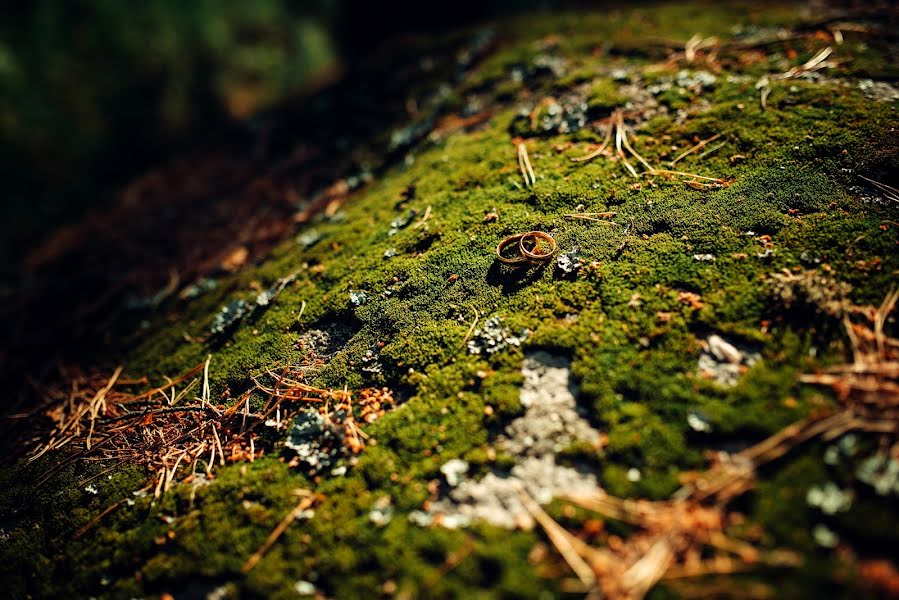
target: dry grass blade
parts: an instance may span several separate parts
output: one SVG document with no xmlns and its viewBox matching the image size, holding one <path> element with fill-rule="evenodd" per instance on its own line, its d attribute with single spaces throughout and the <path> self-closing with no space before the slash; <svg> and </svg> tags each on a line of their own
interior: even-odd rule
<svg viewBox="0 0 899 600">
<path fill-rule="evenodd" d="M 766 86 L 761 88 L 760 95 L 760 106 L 762 111 L 767 110 L 767 99 L 771 92 L 770 86 Z"/>
<path fill-rule="evenodd" d="M 471 307 L 474 314 L 474 318 L 461 343 L 459 349 L 464 348 L 473 333 L 478 322 L 480 317 L 479 313 L 476 308 Z"/>
<path fill-rule="evenodd" d="M 640 177 L 637 172 L 627 159 L 627 158 L 623 150 L 623 140 L 624 136 L 623 125 L 623 119 L 621 111 L 616 111 L 614 116 L 615 124 L 615 136 L 616 152 L 619 158 L 634 178 Z"/>
<path fill-rule="evenodd" d="M 209 354 L 204 365 L 203 370 L 203 383 L 201 401 L 204 407 L 208 405 L 210 397 L 209 374 L 209 367 L 212 356 L 213 355 Z"/>
<path fill-rule="evenodd" d="M 783 568 L 790 568 L 800 566 L 802 561 L 799 556 L 792 552 L 782 550 L 759 554 L 758 560 L 748 561 L 725 556 L 719 556 L 712 559 L 684 565 L 674 565 L 661 577 L 665 581 L 680 579 L 703 577 L 710 575 L 724 575 L 749 572 L 762 565 L 770 567 Z"/>
<path fill-rule="evenodd" d="M 684 49 L 684 55 L 686 62 L 691 63 L 695 61 L 697 49 L 699 50 L 712 47 L 716 45 L 718 41 L 716 37 L 703 37 L 697 33 L 692 36 L 686 43 Z"/>
<path fill-rule="evenodd" d="M 671 175 L 684 177 L 694 179 L 698 179 L 724 185 L 726 181 L 722 179 L 712 177 L 702 176 L 691 173 L 679 171 L 662 169 L 656 169 L 649 172 L 650 175 Z"/>
<path fill-rule="evenodd" d="M 626 149 L 649 171 L 653 171 L 653 167 L 631 146 L 627 137 L 627 134 L 623 119 L 623 114 L 620 110 L 618 113 L 618 126 L 621 136 L 621 141 Z"/>
<path fill-rule="evenodd" d="M 700 160 L 710 155 L 726 145 L 730 141 L 726 139 L 721 142 L 709 148 L 702 153 L 696 158 Z"/>
<path fill-rule="evenodd" d="M 427 222 L 431 215 L 432 209 L 431 205 L 428 205 L 423 216 L 421 220 L 416 223 L 412 228 L 417 229 L 426 225 Z"/>
</svg>

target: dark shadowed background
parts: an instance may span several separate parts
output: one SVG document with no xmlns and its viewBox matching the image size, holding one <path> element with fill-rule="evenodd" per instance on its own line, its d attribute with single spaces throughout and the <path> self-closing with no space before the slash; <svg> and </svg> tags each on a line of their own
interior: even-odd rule
<svg viewBox="0 0 899 600">
<path fill-rule="evenodd" d="M 111 192 L 132 177 L 169 156 L 236 138 L 253 125 L 251 117 L 258 110 L 294 100 L 351 71 L 355 62 L 389 40 L 405 34 L 438 32 L 514 11 L 550 10 L 563 3 L 531 0 L 462 0 L 451 2 L 368 2 L 364 0 L 300 0 L 210 1 L 151 0 L 134 3 L 114 0 L 44 0 L 6 5 L 0 24 L 0 174 L 3 185 L 0 213 L 0 282 L 16 277 L 17 263 L 55 228 L 109 202 Z"/>
</svg>

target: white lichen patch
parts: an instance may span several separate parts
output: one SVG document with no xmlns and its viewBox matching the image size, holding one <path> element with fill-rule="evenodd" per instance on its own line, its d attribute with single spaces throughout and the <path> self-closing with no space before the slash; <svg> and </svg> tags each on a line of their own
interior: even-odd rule
<svg viewBox="0 0 899 600">
<path fill-rule="evenodd" d="M 863 79 L 858 83 L 858 87 L 867 98 L 882 102 L 894 102 L 899 101 L 899 90 L 888 82 L 876 81 L 869 79 Z"/>
<path fill-rule="evenodd" d="M 452 476 L 451 488 L 447 495 L 432 504 L 428 513 L 417 513 L 413 520 L 420 525 L 436 521 L 448 527 L 464 526 L 474 520 L 482 520 L 504 528 L 533 527 L 533 521 L 519 499 L 519 490 L 523 489 L 542 505 L 559 495 L 595 492 L 599 486 L 595 475 L 587 470 L 559 464 L 556 458 L 557 453 L 576 442 L 583 442 L 598 446 L 602 435 L 578 412 L 575 396 L 576 391 L 570 379 L 570 362 L 567 358 L 551 355 L 545 352 L 535 352 L 527 356 L 522 367 L 524 382 L 520 398 L 526 414 L 511 422 L 496 442 L 496 449 L 517 456 L 516 463 L 509 472 L 491 472 L 479 479 L 462 477 L 461 461 L 450 461 L 442 470 L 447 477 Z"/>
<path fill-rule="evenodd" d="M 712 379 L 721 385 L 730 387 L 736 385 L 741 374 L 759 361 L 760 357 L 758 353 L 739 348 L 719 335 L 712 334 L 702 344 L 704 350 L 698 361 L 698 370 L 702 376 Z"/>
<path fill-rule="evenodd" d="M 522 341 L 527 338 L 529 331 L 522 330 L 516 334 L 503 325 L 502 319 L 497 316 L 491 316 L 485 320 L 483 326 L 475 331 L 468 343 L 468 351 L 473 354 L 492 354 L 509 346 L 520 346 Z"/>
<path fill-rule="evenodd" d="M 806 498 L 808 504 L 821 510 L 824 514 L 831 515 L 841 512 L 846 512 L 851 508 L 854 496 L 853 490 L 842 490 L 837 485 L 832 482 L 828 482 L 822 486 L 813 486 L 808 490 Z"/>
</svg>

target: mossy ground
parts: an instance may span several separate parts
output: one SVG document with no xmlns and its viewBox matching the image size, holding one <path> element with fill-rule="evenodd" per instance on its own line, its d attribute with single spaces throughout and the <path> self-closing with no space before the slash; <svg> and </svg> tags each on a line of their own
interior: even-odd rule
<svg viewBox="0 0 899 600">
<path fill-rule="evenodd" d="M 497 26 L 494 48 L 452 91 L 460 104 L 473 95 L 497 111 L 485 125 L 423 142 L 348 200 L 337 216 L 310 224 L 322 238 L 309 248 L 288 239 L 261 263 L 222 280 L 218 288 L 195 300 L 164 303 L 127 357 L 108 357 L 132 375 L 175 376 L 212 355 L 210 378 L 215 393 L 243 390 L 252 372 L 301 359 L 297 335 L 321 324 L 343 322 L 355 332 L 314 383 L 335 387 L 386 386 L 402 391 L 405 402 L 366 430 L 374 440 L 346 476 L 312 481 L 287 467 L 277 454 L 220 469 L 211 485 L 194 489 L 185 484 L 158 500 L 132 497 L 145 475 L 131 466 L 69 466 L 41 486 L 33 483 L 53 459 L 3 471 L 3 576 L 13 597 L 75 595 L 129 597 L 169 593 L 188 596 L 226 584 L 235 596 L 294 597 L 296 580 L 307 580 L 334 597 L 372 597 L 385 590 L 409 597 L 546 597 L 560 593 L 556 578 L 538 577 L 528 557 L 541 535 L 476 525 L 465 531 L 417 528 L 405 518 L 427 500 L 441 464 L 457 456 L 487 468 L 491 433 L 522 410 L 518 401 L 522 350 L 537 347 L 573 357 L 572 368 L 593 421 L 609 434 L 609 444 L 596 460 L 605 489 L 619 495 L 664 498 L 677 488 L 679 474 L 704 467 L 704 452 L 761 438 L 834 401 L 796 382 L 797 374 L 846 357 L 839 324 L 815 314 L 787 313 L 773 299 L 769 274 L 785 269 L 823 268 L 852 287 L 852 301 L 878 304 L 898 270 L 896 209 L 861 198 L 857 173 L 878 176 L 896 166 L 896 103 L 868 100 L 853 81 L 886 68 L 861 35 L 849 32 L 834 56 L 849 61 L 830 74 L 844 80 L 774 80 L 766 111 L 759 104 L 758 77 L 807 60 L 824 44 L 812 35 L 768 48 L 761 58 L 741 64 L 725 53 L 715 83 L 700 93 L 672 88 L 658 98 L 671 109 L 639 125 L 634 145 L 652 164 L 662 164 L 699 140 L 720 132 L 726 145 L 705 158 L 687 157 L 677 167 L 730 181 L 726 189 L 698 190 L 672 181 L 632 179 L 621 163 L 602 157 L 584 164 L 569 161 L 603 136 L 590 130 L 525 139 L 538 181 L 531 189 L 521 185 L 512 133 L 520 109 L 573 86 L 586 85 L 593 117 L 601 118 L 629 100 L 610 71 L 623 68 L 645 85 L 700 66 L 666 63 L 653 40 L 687 40 L 696 32 L 729 40 L 735 28 L 789 27 L 800 19 L 795 8 L 705 5 L 640 8 L 611 14 L 526 18 Z M 849 595 L 852 577 L 831 553 L 816 549 L 809 530 L 821 517 L 805 504 L 806 489 L 829 479 L 817 447 L 806 448 L 773 467 L 740 507 L 763 530 L 762 545 L 794 548 L 808 557 L 802 569 L 761 577 L 797 597 L 838 582 Z M 508 234 L 535 229 L 552 232 L 563 252 L 576 246 L 588 264 L 571 276 L 553 267 L 510 270 L 494 262 L 495 245 Z M 727 389 L 696 375 L 701 340 L 713 332 L 759 350 L 763 359 Z M 872 497 L 832 524 L 862 554 L 895 544 L 895 519 Z M 231 297 L 249 299 L 290 272 L 298 275 L 270 307 L 249 317 L 224 338 L 201 343 L 216 312 Z M 510 329 L 531 331 L 522 349 L 510 348 L 487 357 L 472 355 L 461 345 L 476 311 L 483 317 L 498 315 Z M 294 523 L 254 570 L 242 576 L 240 566 L 296 502 L 296 488 L 313 488 L 326 498 L 312 519 Z M 566 75 L 513 80 L 509 74 L 544 54 L 562 59 Z M 590 211 L 617 211 L 616 227 L 566 218 L 580 204 Z M 376 499 L 390 495 L 396 516 L 382 528 L 367 518 Z M 712 434 L 693 433 L 686 425 L 691 410 L 707 416 Z M 413 223 L 391 234 L 391 222 L 415 208 Z M 108 507 L 130 499 L 83 533 L 72 536 Z M 369 350 L 383 367 L 379 374 L 361 370 Z M 762 259 L 761 234 L 770 236 L 774 253 Z M 350 302 L 350 292 L 362 290 L 368 300 L 357 307 Z M 682 292 L 698 294 L 702 304 L 682 301 Z M 632 467 L 643 473 L 638 483 L 625 476 Z M 84 491 L 90 478 L 99 492 Z M 564 573 L 560 565 L 540 571 Z"/>
</svg>

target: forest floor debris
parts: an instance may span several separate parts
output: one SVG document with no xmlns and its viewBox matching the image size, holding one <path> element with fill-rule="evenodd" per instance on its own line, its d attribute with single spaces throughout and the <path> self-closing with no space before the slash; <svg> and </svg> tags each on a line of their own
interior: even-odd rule
<svg viewBox="0 0 899 600">
<path fill-rule="evenodd" d="M 884 334 L 884 324 L 899 299 L 899 291 L 891 289 L 879 307 L 864 307 L 846 304 L 843 320 L 854 359 L 852 363 L 833 367 L 822 373 L 800 376 L 802 382 L 833 387 L 843 409 L 794 423 L 762 441 L 734 455 L 720 453 L 714 465 L 681 488 L 670 500 L 658 501 L 624 499 L 608 495 L 598 487 L 589 492 L 564 492 L 564 499 L 607 518 L 629 524 L 639 529 L 625 540 L 609 537 L 607 546 L 593 547 L 558 525 L 537 506 L 529 505 L 546 534 L 580 579 L 591 596 L 617 600 L 642 599 L 658 582 L 715 574 L 730 574 L 760 567 L 791 567 L 799 564 L 799 556 L 787 550 L 763 550 L 748 540 L 732 537 L 727 530 L 742 521 L 742 517 L 727 508 L 730 502 L 756 486 L 758 468 L 787 454 L 793 447 L 817 437 L 832 441 L 853 430 L 882 435 L 882 442 L 895 445 L 899 429 L 899 340 Z M 852 498 L 840 489 L 838 494 L 826 488 L 809 490 L 808 501 L 833 512 L 845 510 Z M 733 363 L 741 352 L 722 340 L 712 343 L 721 359 Z M 828 547 L 836 544 L 835 534 L 822 524 L 813 531 L 818 543 Z M 593 573 L 584 573 L 584 564 L 589 565 Z M 872 470 L 883 470 L 881 463 Z"/>
<path fill-rule="evenodd" d="M 294 418 L 312 419 L 317 425 L 313 435 L 306 431 L 301 444 L 292 437 L 285 444 L 297 453 L 294 466 L 304 465 L 313 473 L 326 466 L 333 466 L 340 458 L 350 458 L 364 449 L 366 436 L 359 424 L 373 422 L 395 403 L 388 389 L 364 389 L 357 392 L 323 389 L 306 384 L 306 376 L 322 366 L 321 360 L 271 369 L 251 378 L 252 386 L 229 405 L 210 398 L 209 375 L 210 358 L 165 385 L 142 392 L 131 391 L 147 384 L 147 379 L 123 380 L 121 366 L 109 377 L 72 373 L 69 379 L 57 386 L 40 389 L 43 399 L 43 411 L 53 426 L 38 433 L 31 441 L 31 460 L 66 447 L 71 452 L 59 464 L 72 460 L 111 460 L 145 465 L 154 475 L 154 494 L 158 496 L 168 491 L 179 478 L 196 474 L 198 468 L 209 478 L 215 464 L 252 460 L 275 447 L 270 436 L 261 435 L 260 426 L 286 427 Z M 256 410 L 251 410 L 251 395 L 256 397 Z M 48 479 L 60 467 L 56 467 L 43 476 Z"/>
<path fill-rule="evenodd" d="M 622 163 L 628 172 L 635 178 L 643 176 L 660 176 L 664 179 L 674 179 L 696 189 L 707 189 L 724 187 L 728 186 L 728 181 L 720 178 L 704 176 L 687 172 L 653 167 L 632 145 L 624 118 L 624 111 L 620 108 L 615 110 L 609 118 L 609 122 L 602 144 L 597 148 L 582 156 L 571 158 L 575 162 L 585 162 L 604 154 L 614 138 L 614 158 Z M 640 173 L 627 157 L 634 159 L 644 170 Z M 674 162 L 690 154 L 689 150 L 681 156 L 677 158 Z M 708 142 L 718 138 L 714 136 Z"/>
</svg>

